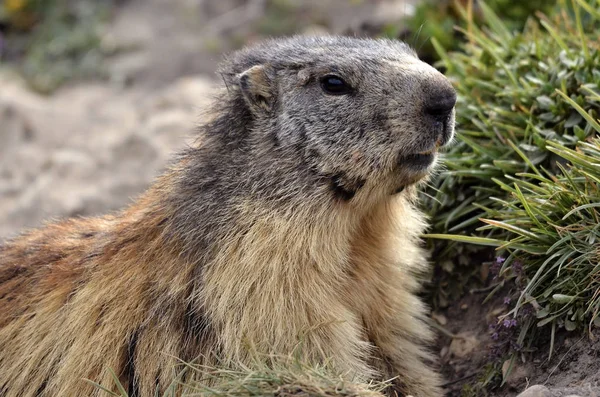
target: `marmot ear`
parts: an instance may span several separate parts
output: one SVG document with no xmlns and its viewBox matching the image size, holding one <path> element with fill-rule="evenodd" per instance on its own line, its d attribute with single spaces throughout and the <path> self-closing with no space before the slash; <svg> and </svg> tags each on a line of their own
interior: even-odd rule
<svg viewBox="0 0 600 397">
<path fill-rule="evenodd" d="M 268 71 L 268 66 L 262 65 L 256 65 L 237 75 L 239 86 L 242 93 L 251 110 L 256 113 L 263 113 L 268 112 L 272 109 L 275 98 L 275 94 L 274 79 L 269 76 Z"/>
</svg>

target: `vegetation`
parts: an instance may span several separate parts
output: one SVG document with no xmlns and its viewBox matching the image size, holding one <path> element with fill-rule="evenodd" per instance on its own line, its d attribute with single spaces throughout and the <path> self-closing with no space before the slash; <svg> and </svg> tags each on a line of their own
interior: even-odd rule
<svg viewBox="0 0 600 397">
<path fill-rule="evenodd" d="M 404 29 L 413 37 L 414 45 L 418 50 L 420 57 L 428 61 L 439 60 L 438 55 L 432 44 L 432 39 L 434 39 L 447 50 L 458 50 L 463 39 L 462 35 L 455 30 L 455 26 L 459 25 L 464 21 L 462 7 L 472 21 L 479 22 L 485 19 L 484 6 L 489 7 L 506 26 L 510 30 L 521 30 L 529 17 L 536 11 L 550 12 L 556 4 L 556 0 L 534 0 L 516 3 L 510 0 L 487 0 L 482 7 L 481 2 L 464 0 L 425 0 L 416 7 L 414 15 L 406 21 L 405 26 L 387 26 L 384 31 L 386 35 L 396 37 L 401 36 L 399 29 Z"/>
<path fill-rule="evenodd" d="M 106 52 L 102 49 L 98 30 L 100 25 L 108 17 L 111 6 L 111 1 L 100 2 L 91 0 L 0 0 L 0 24 L 4 28 L 0 33 L 0 60 L 18 64 L 20 70 L 32 88 L 43 93 L 50 92 L 68 80 L 102 75 L 102 61 Z"/>
<path fill-rule="evenodd" d="M 446 153 L 446 169 L 423 198 L 434 220 L 431 237 L 453 241 L 450 245 L 438 240 L 435 245 L 436 258 L 440 258 L 443 286 L 465 285 L 465 278 L 481 274 L 482 262 L 487 261 L 496 286 L 495 291 L 509 289 L 510 293 L 505 299 L 511 310 L 492 329 L 492 338 L 498 341 L 496 354 L 504 356 L 524 353 L 533 345 L 539 331 L 548 330 L 553 344 L 556 329 L 589 330 L 600 325 L 600 251 L 598 213 L 600 206 L 600 142 L 596 137 L 600 130 L 600 43 L 597 32 L 600 28 L 600 2 L 596 0 L 561 0 L 556 12 L 549 17 L 537 12 L 537 21 L 530 20 L 522 32 L 514 32 L 485 4 L 481 3 L 485 27 L 478 26 L 465 8 L 457 8 L 468 25 L 460 31 L 467 37 L 459 52 L 447 53 L 438 40 L 432 39 L 449 76 L 454 80 L 459 96 L 457 117 L 459 142 Z M 463 292 L 457 287 L 446 296 L 440 287 L 437 296 L 437 305 Z M 488 246 L 497 247 L 496 258 L 491 260 Z"/>
<path fill-rule="evenodd" d="M 179 374 L 162 397 L 167 397 L 183 395 L 188 396 L 221 397 L 253 397 L 274 396 L 283 397 L 306 396 L 339 397 L 383 397 L 382 391 L 389 385 L 385 382 L 365 384 L 349 382 L 340 376 L 333 375 L 327 365 L 317 367 L 306 365 L 293 358 L 283 358 L 274 360 L 268 365 L 259 360 L 250 368 L 242 366 L 237 370 L 204 367 L 189 363 L 183 363 Z M 97 387 L 106 392 L 106 396 L 127 397 L 127 392 L 113 372 L 111 373 L 115 382 L 114 389 L 93 383 Z M 194 378 L 201 380 L 190 382 L 182 382 L 183 378 L 194 373 Z"/>
</svg>

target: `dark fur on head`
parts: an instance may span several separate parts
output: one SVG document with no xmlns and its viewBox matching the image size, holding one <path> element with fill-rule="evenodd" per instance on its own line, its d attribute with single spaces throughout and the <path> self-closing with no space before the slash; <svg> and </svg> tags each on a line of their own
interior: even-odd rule
<svg viewBox="0 0 600 397">
<path fill-rule="evenodd" d="M 405 44 L 398 41 L 324 37 L 302 37 L 285 40 L 275 40 L 235 53 L 221 69 L 221 74 L 230 90 L 230 98 L 240 94 L 246 101 L 252 122 L 247 124 L 245 132 L 255 145 L 262 145 L 261 138 L 276 145 L 267 151 L 274 161 L 281 157 L 303 163 L 321 176 L 343 174 L 354 180 L 375 180 L 391 192 L 401 185 L 408 185 L 424 176 L 429 170 L 403 163 L 403 159 L 413 154 L 435 150 L 437 146 L 447 144 L 452 136 L 453 114 L 443 126 L 427 114 L 427 106 L 438 97 L 456 98 L 452 86 L 439 72 L 419 61 L 413 51 Z M 335 96 L 325 94 L 320 84 L 320 78 L 331 74 L 342 77 L 353 89 L 352 94 Z"/>
<path fill-rule="evenodd" d="M 428 164 L 415 164 L 410 156 L 425 152 L 434 152 L 452 139 L 454 120 L 453 112 L 443 124 L 430 117 L 426 111 L 427 101 L 438 96 L 448 95 L 455 98 L 454 88 L 438 71 L 418 60 L 413 49 L 399 41 L 358 39 L 343 37 L 296 37 L 283 40 L 273 40 L 236 52 L 225 61 L 219 72 L 228 88 L 215 103 L 214 114 L 218 116 L 210 123 L 202 127 L 204 144 L 187 153 L 191 163 L 188 175 L 182 181 L 182 190 L 193 189 L 191 193 L 175 197 L 198 201 L 198 190 L 212 196 L 201 201 L 203 208 L 211 203 L 221 208 L 223 200 L 235 202 L 251 193 L 267 205 L 279 206 L 304 205 L 308 202 L 326 205 L 332 201 L 341 200 L 363 206 L 363 198 L 352 200 L 360 189 L 373 205 L 379 196 L 393 194 L 426 177 L 435 165 L 435 160 Z M 354 90 L 351 95 L 334 96 L 325 94 L 319 80 L 330 73 L 346 80 Z"/>
</svg>

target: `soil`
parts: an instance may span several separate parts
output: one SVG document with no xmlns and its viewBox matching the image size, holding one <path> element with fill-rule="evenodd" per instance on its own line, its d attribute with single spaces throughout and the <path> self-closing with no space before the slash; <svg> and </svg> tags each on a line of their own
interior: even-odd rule
<svg viewBox="0 0 600 397">
<path fill-rule="evenodd" d="M 489 369 L 494 362 L 501 363 L 494 354 L 494 348 L 499 342 L 492 339 L 491 325 L 497 324 L 498 318 L 508 311 L 501 291 L 486 303 L 481 304 L 488 291 L 468 294 L 445 309 L 431 316 L 446 330 L 438 338 L 439 364 L 446 381 L 447 397 L 486 395 L 500 397 L 515 396 L 532 385 L 545 385 L 554 396 L 578 395 L 582 397 L 591 396 L 600 396 L 600 340 L 592 334 L 580 334 L 559 330 L 555 338 L 555 349 L 549 359 L 550 343 L 549 335 L 540 335 L 540 341 L 536 351 L 525 353 L 517 359 L 507 377 L 505 384 L 501 386 L 501 376 L 497 375 L 490 382 L 491 390 L 484 391 L 477 388 L 491 373 Z"/>
<path fill-rule="evenodd" d="M 266 27 L 270 21 L 264 19 L 264 1 L 224 0 L 131 0 L 122 4 L 104 34 L 104 45 L 130 49 L 108 60 L 109 79 L 105 81 L 81 82 L 61 89 L 47 97 L 30 92 L 16 74 L 0 68 L 0 228 L 0 240 L 13 236 L 24 228 L 35 227 L 52 218 L 101 214 L 121 208 L 143 191 L 166 164 L 171 153 L 189 142 L 202 109 L 208 102 L 216 82 L 216 66 L 223 52 L 273 33 L 276 28 L 282 33 L 329 31 L 334 33 L 367 31 L 368 27 L 398 19 L 411 10 L 416 0 L 389 0 L 353 2 L 338 0 L 299 2 L 294 11 L 298 16 L 292 27 Z M 555 396 L 577 393 L 583 397 L 597 393 L 591 387 L 600 387 L 600 342 L 592 340 L 589 335 L 558 334 L 554 355 L 548 360 L 548 350 L 543 347 L 515 365 L 505 385 L 489 391 L 467 392 L 486 375 L 486 366 L 493 362 L 490 354 L 493 343 L 489 327 L 506 308 L 500 296 L 481 306 L 484 293 L 475 291 L 432 316 L 442 330 L 437 348 L 440 367 L 445 377 L 449 396 L 472 395 L 515 396 L 529 385 L 540 384 L 547 385 Z"/>
</svg>

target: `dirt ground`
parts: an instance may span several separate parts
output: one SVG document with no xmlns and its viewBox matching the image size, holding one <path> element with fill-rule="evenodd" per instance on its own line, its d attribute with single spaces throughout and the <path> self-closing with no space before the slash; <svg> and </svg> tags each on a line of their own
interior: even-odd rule
<svg viewBox="0 0 600 397">
<path fill-rule="evenodd" d="M 507 312 L 507 308 L 500 293 L 485 304 L 480 304 L 488 292 L 479 291 L 468 294 L 458 301 L 451 304 L 446 310 L 433 314 L 433 319 L 445 329 L 445 333 L 439 333 L 438 346 L 440 367 L 447 381 L 446 385 L 447 395 L 451 397 L 481 395 L 482 392 L 467 393 L 472 382 L 482 381 L 487 374 L 486 367 L 494 358 L 493 349 L 497 342 L 493 340 L 490 325 L 497 323 L 499 317 Z M 587 335 L 577 334 L 559 330 L 555 339 L 555 349 L 549 359 L 550 343 L 549 334 L 540 336 L 541 344 L 537 351 L 526 353 L 515 362 L 503 386 L 494 388 L 486 395 L 501 397 L 514 397 L 531 385 L 543 385 L 549 389 L 547 394 L 539 394 L 539 396 L 600 396 L 600 342 L 597 334 L 594 341 Z M 538 396 L 538 394 L 532 394 L 525 397 Z"/>
<path fill-rule="evenodd" d="M 123 4 L 104 33 L 105 45 L 132 48 L 109 59 L 109 80 L 78 83 L 62 88 L 47 98 L 30 92 L 16 74 L 0 68 L 0 240 L 13 236 L 24 228 L 39 226 L 46 220 L 63 217 L 95 215 L 122 208 L 147 187 L 168 161 L 170 154 L 193 139 L 193 130 L 217 82 L 215 70 L 222 53 L 262 37 L 255 32 L 265 1 L 223 0 L 131 0 Z M 503 303 L 497 299 L 481 306 L 482 293 L 473 293 L 432 316 L 445 331 L 440 333 L 438 348 L 439 364 L 446 378 L 449 396 L 472 395 L 465 392 L 466 386 L 482 377 L 490 360 L 491 335 L 489 327 L 504 310 Z M 581 396 L 600 395 L 600 343 L 591 341 L 588 336 L 559 333 L 553 358 L 547 360 L 547 350 L 539 349 L 526 363 L 518 362 L 504 387 L 491 391 L 492 396 L 515 396 L 529 385 L 542 384 L 550 387 L 549 396 L 565 396 L 575 393 Z M 353 2 L 341 0 L 306 1 L 297 11 L 300 24 L 292 30 L 299 33 L 326 31 L 340 33 L 364 30 L 365 26 L 396 20 L 410 12 L 416 0 L 389 0 Z"/>
</svg>

